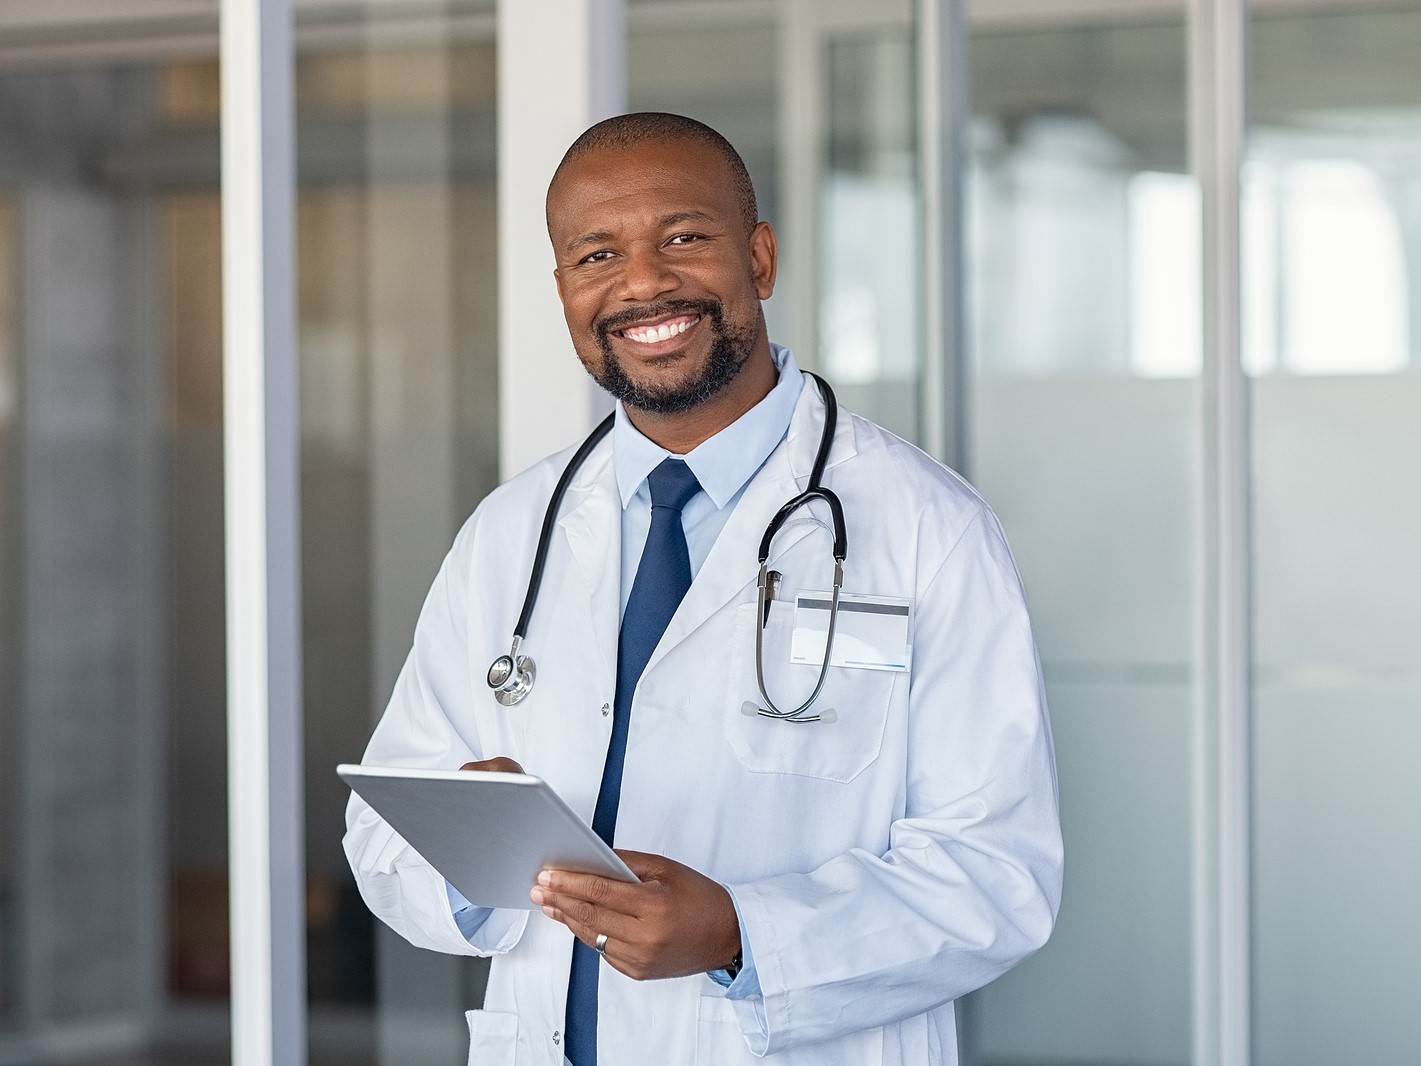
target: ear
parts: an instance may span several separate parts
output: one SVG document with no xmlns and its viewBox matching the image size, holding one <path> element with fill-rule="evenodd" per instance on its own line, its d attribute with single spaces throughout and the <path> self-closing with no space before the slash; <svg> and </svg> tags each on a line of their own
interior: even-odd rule
<svg viewBox="0 0 1421 1066">
<path fill-rule="evenodd" d="M 771 224 L 762 220 L 756 224 L 749 237 L 749 248 L 752 270 L 751 275 L 754 282 L 758 298 L 763 302 L 773 294 L 777 272 L 777 239 Z"/>
<path fill-rule="evenodd" d="M 561 303 L 566 304 L 563 286 L 563 280 L 561 274 L 560 268 L 555 268 L 553 272 L 557 292 Z"/>
</svg>

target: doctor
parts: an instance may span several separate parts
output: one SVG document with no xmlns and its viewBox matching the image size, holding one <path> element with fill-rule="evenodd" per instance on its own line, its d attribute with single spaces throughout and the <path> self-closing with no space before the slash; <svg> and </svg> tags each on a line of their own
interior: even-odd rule
<svg viewBox="0 0 1421 1066">
<path fill-rule="evenodd" d="M 814 689 L 820 660 L 794 652 L 825 616 L 797 595 L 832 588 L 834 536 L 828 508 L 818 501 L 799 511 L 774 538 L 768 565 L 783 577 L 765 612 L 756 602 L 760 536 L 781 505 L 805 489 L 826 421 L 826 401 L 786 349 L 770 345 L 761 306 L 775 286 L 777 247 L 737 152 L 712 129 L 682 117 L 647 112 L 599 122 L 570 148 L 548 189 L 547 218 L 566 321 L 580 361 L 618 401 L 615 425 L 573 476 L 561 505 L 524 651 L 537 657 L 537 683 L 521 704 L 501 706 L 485 682 L 489 662 L 508 649 L 548 501 L 572 451 L 548 458 L 489 494 L 459 533 L 425 602 L 408 659 L 364 758 L 369 764 L 526 770 L 544 778 L 616 847 L 641 884 L 550 871 L 532 888 L 532 911 L 473 908 L 356 796 L 350 800 L 345 851 L 371 911 L 418 947 L 493 958 L 484 1009 L 469 1012 L 470 1063 L 530 1066 L 714 1063 L 913 1064 L 956 1062 L 953 1000 L 995 978 L 1046 942 L 1058 908 L 1062 862 L 1053 756 L 1041 678 L 1019 579 L 995 515 L 961 478 L 878 426 L 842 413 L 832 434 L 822 481 L 843 500 L 849 545 L 842 586 L 860 613 L 908 620 L 870 631 L 855 655 L 835 654 L 814 707 L 833 720 L 795 724 L 757 714 L 757 629 L 769 697 L 792 710 Z"/>
</svg>

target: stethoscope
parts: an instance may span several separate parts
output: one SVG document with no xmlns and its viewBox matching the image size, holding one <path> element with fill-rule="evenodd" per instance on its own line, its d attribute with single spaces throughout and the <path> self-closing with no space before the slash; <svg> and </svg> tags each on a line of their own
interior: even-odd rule
<svg viewBox="0 0 1421 1066">
<path fill-rule="evenodd" d="M 821 483 L 837 424 L 837 402 L 830 385 L 816 374 L 808 373 L 818 386 L 825 405 L 824 427 L 806 490 L 785 503 L 769 522 L 759 546 L 755 657 L 757 685 L 767 707 L 746 700 L 741 713 L 795 723 L 834 722 L 837 714 L 831 707 L 814 714 L 807 713 L 822 691 L 831 657 L 847 550 L 847 537 L 842 505 L 836 494 Z M 829 506 L 834 533 L 833 556 L 835 562 L 831 606 L 823 657 L 815 685 L 807 700 L 792 710 L 781 709 L 769 695 L 764 677 L 763 630 L 768 620 L 768 606 L 776 594 L 780 575 L 767 567 L 773 539 L 796 511 L 817 499 Z M 514 630 L 510 651 L 496 658 L 487 672 L 487 682 L 499 704 L 508 707 L 518 704 L 532 691 L 538 670 L 532 657 L 520 653 L 540 587 L 555 523 L 568 486 L 595 446 L 611 431 L 616 415 L 609 415 L 590 433 L 569 461 L 554 489 L 543 520 L 526 595 Z"/>
</svg>

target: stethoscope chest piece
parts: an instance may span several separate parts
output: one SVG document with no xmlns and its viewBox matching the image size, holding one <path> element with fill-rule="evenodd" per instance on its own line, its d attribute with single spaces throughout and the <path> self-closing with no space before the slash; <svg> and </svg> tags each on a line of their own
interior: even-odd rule
<svg viewBox="0 0 1421 1066">
<path fill-rule="evenodd" d="M 497 657 L 490 666 L 487 676 L 487 683 L 492 690 L 496 701 L 502 706 L 511 707 L 522 701 L 532 690 L 537 674 L 536 662 L 530 657 L 518 655 L 520 640 L 515 637 L 510 653 Z"/>
</svg>

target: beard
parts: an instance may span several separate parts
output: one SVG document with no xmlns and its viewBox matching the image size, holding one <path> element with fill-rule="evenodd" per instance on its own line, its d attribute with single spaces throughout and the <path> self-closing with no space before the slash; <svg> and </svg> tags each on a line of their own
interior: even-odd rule
<svg viewBox="0 0 1421 1066">
<path fill-rule="evenodd" d="M 597 383 L 614 398 L 629 407 L 654 414 L 675 414 L 693 409 L 720 393 L 735 379 L 752 354 L 755 338 L 754 330 L 737 330 L 725 326 L 721 302 L 708 300 L 667 300 L 652 306 L 611 315 L 598 321 L 594 327 L 602 358 L 599 366 L 595 368 L 583 359 L 584 366 Z M 612 332 L 651 318 L 694 313 L 709 323 L 711 330 L 711 350 L 704 365 L 694 377 L 675 386 L 659 387 L 632 380 L 612 350 L 610 336 Z"/>
</svg>

